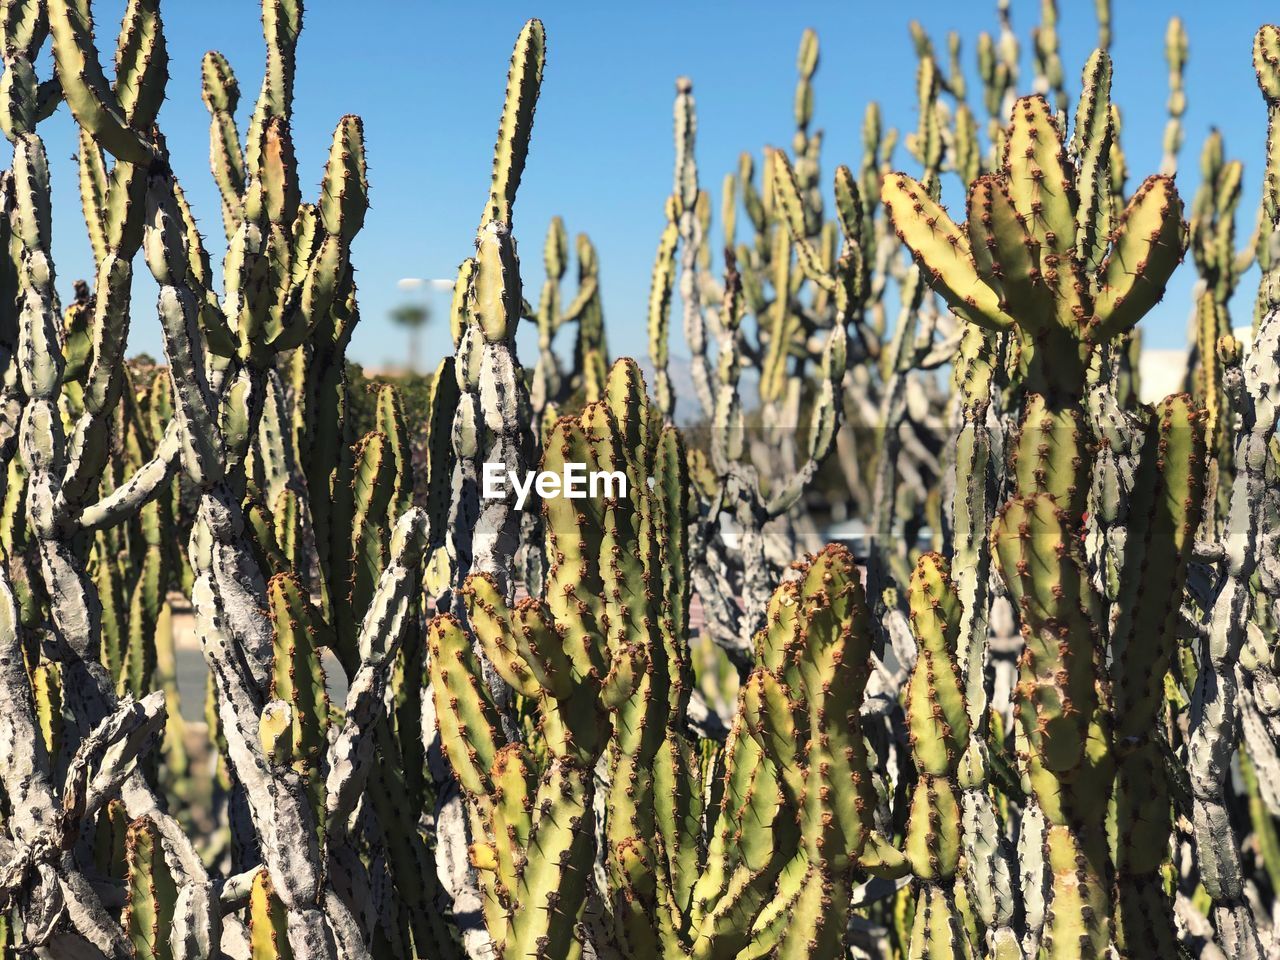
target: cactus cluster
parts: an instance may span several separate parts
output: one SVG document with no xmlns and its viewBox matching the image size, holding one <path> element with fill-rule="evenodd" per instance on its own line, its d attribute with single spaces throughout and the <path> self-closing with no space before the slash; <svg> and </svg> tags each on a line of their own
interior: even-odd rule
<svg viewBox="0 0 1280 960">
<path fill-rule="evenodd" d="M 523 287 L 514 216 L 548 54 L 543 23 L 526 22 L 513 49 L 483 210 L 449 310 L 453 350 L 431 376 L 422 423 L 407 417 L 395 383 L 353 396 L 346 353 L 360 316 L 351 252 L 371 196 L 362 121 L 339 119 L 314 200 L 305 200 L 290 131 L 303 0 L 262 0 L 266 68 L 242 137 L 236 72 L 216 51 L 200 67 L 226 251 L 217 270 L 157 124 L 171 63 L 158 0 L 128 0 L 107 76 L 88 0 L 4 0 L 0 126 L 13 151 L 0 183 L 0 941 L 5 956 L 219 958 L 931 958 L 1267 957 L 1280 917 L 1280 579 L 1276 537 L 1280 363 L 1280 28 L 1261 27 L 1251 54 L 1269 119 L 1257 230 L 1236 248 L 1243 167 L 1214 132 L 1203 143 L 1199 186 L 1186 210 L 1177 188 L 1190 42 L 1180 20 L 1165 35 L 1170 88 L 1162 170 L 1131 189 L 1111 87 L 1110 9 L 1097 3 L 1099 37 L 1072 110 L 1053 0 L 1041 4 L 1026 96 L 1011 6 L 998 2 L 998 31 L 978 37 L 972 93 L 959 33 L 939 52 L 923 25 L 911 23 L 917 116 L 902 140 L 872 103 L 863 115 L 863 158 L 822 175 L 817 34 L 801 35 L 791 143 L 743 154 L 713 199 L 700 182 L 692 79 L 675 83 L 673 186 L 653 224 L 658 241 L 647 303 L 649 366 L 609 355 L 597 249 L 580 234 L 572 258 L 560 218 L 548 225 L 537 304 Z M 52 183 L 40 125 L 65 103 L 77 126 L 79 185 L 94 274 L 63 302 L 52 258 Z M 1196 271 L 1184 392 L 1142 403 L 1139 329 L 1178 268 Z M 571 463 L 610 481 L 585 497 L 483 495 L 485 466 L 562 475 Z M 164 363 L 127 360 L 138 255 L 156 282 Z M 208 672 L 205 691 L 178 689 L 179 622 L 191 621 Z M 1262 277 L 1247 338 L 1232 328 L 1230 304 L 1255 263 Z M 853 517 L 866 533 L 852 546 L 821 543 L 820 524 Z M 520 323 L 537 330 L 537 357 L 526 371 L 516 349 Z M 693 390 L 677 390 L 677 309 Z M 178 696 L 204 698 L 204 723 L 183 723 Z M 954 186 L 965 191 L 963 223 L 940 204 Z"/>
</svg>

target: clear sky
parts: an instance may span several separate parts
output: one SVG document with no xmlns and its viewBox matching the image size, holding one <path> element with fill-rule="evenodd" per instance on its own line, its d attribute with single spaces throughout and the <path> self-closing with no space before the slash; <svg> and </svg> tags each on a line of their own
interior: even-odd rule
<svg viewBox="0 0 1280 960">
<path fill-rule="evenodd" d="M 541 245 L 549 217 L 562 215 L 571 233 L 587 231 L 598 247 L 611 352 L 643 356 L 649 275 L 671 183 L 671 112 L 674 78 L 691 75 L 698 107 L 701 182 L 715 195 L 740 151 L 791 143 L 796 44 L 805 26 L 817 29 L 821 44 L 814 123 L 825 131 L 824 176 L 842 162 L 857 166 L 862 112 L 869 99 L 881 102 L 886 125 L 914 129 L 916 62 L 906 23 L 918 18 L 942 49 L 947 30 L 960 30 L 971 72 L 977 32 L 995 28 L 995 3 L 921 2 L 564 2 L 435 3 L 412 0 L 309 0 L 300 48 L 293 131 L 306 196 L 315 196 L 335 121 L 349 111 L 365 118 L 373 206 L 354 248 L 363 317 L 350 351 L 355 360 L 377 366 L 403 361 L 407 339 L 387 316 L 407 296 L 432 297 L 437 316 L 425 336 L 424 358 L 433 361 L 447 350 L 446 294 L 404 293 L 396 283 L 404 277 L 450 277 L 469 249 L 488 184 L 491 153 L 511 46 L 524 20 L 537 15 L 547 25 L 548 56 L 531 155 L 514 216 L 527 292 L 533 300 L 542 282 Z M 1267 116 L 1249 62 L 1252 32 L 1276 10 L 1259 2 L 1115 0 L 1113 15 L 1114 99 L 1121 106 L 1132 185 L 1159 167 L 1167 90 L 1163 43 L 1168 17 L 1181 14 L 1190 35 L 1185 143 L 1178 183 L 1188 201 L 1197 183 L 1199 146 L 1211 125 L 1223 130 L 1229 155 L 1246 163 L 1239 234 L 1251 231 L 1257 204 Z M 179 175 L 217 257 L 223 246 L 217 194 L 208 171 L 208 119 L 200 98 L 200 60 L 205 49 L 220 49 L 231 61 L 241 85 L 245 121 L 262 77 L 263 43 L 255 0 L 163 0 L 171 77 L 161 119 Z M 65 106 L 42 127 L 55 175 L 55 256 L 64 297 L 72 279 L 88 274 L 91 254 L 80 217 L 73 125 Z M 1080 67 L 1097 40 L 1093 0 L 1059 0 L 1062 55 L 1074 101 Z M 1144 323 L 1148 345 L 1172 348 L 1183 344 L 1193 271 L 1189 262 L 1178 271 L 1165 302 Z M 152 284 L 136 284 L 130 350 L 160 354 Z M 1037 0 L 1013 0 L 1013 20 L 1023 48 L 1023 88 L 1031 81 L 1029 29 L 1040 17 Z M 94 3 L 102 48 L 112 49 L 122 1 Z M 1256 276 L 1246 276 L 1235 320 L 1244 324 Z M 900 147 L 896 162 L 910 171 L 913 161 Z"/>
</svg>

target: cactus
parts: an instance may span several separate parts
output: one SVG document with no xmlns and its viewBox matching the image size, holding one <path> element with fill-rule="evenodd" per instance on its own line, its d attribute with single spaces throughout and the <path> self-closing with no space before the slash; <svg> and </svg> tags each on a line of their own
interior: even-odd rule
<svg viewBox="0 0 1280 960">
<path fill-rule="evenodd" d="M 812 31 L 803 35 L 797 59 L 793 161 L 782 150 L 766 148 L 760 187 L 751 155 L 744 154 L 738 172 L 725 178 L 721 211 L 726 235 L 723 278 L 712 277 L 706 239 L 712 202 L 699 183 L 695 146 L 697 122 L 691 81 L 683 76 L 677 83 L 674 117 L 675 171 L 651 281 L 648 313 L 649 345 L 659 407 L 669 420 L 676 414 L 667 372 L 670 311 L 674 293 L 679 291 L 685 339 L 691 352 L 694 394 L 710 428 L 709 520 L 724 510 L 747 538 L 740 557 L 725 549 L 709 522 L 691 544 L 696 556 L 710 550 L 731 580 L 745 583 L 741 603 L 728 599 L 734 589 L 709 577 L 697 585 L 701 593 L 722 595 L 711 612 L 716 638 L 743 672 L 749 663 L 751 638 L 761 625 L 772 584 L 801 538 L 794 519 L 797 503 L 836 447 L 845 415 L 845 375 L 851 364 L 851 330 L 863 352 L 879 346 L 865 319 L 881 293 L 869 282 L 874 252 L 874 200 L 861 194 L 869 185 L 879 191 L 876 171 L 865 171 L 860 182 L 848 167 L 839 167 L 834 178 L 836 222 L 825 224 L 818 161 L 822 132 L 811 129 L 819 49 Z M 747 402 L 740 392 L 741 368 L 754 365 L 759 375 L 760 418 L 781 450 L 752 449 L 744 443 Z M 754 245 L 734 244 L 739 202 L 755 235 Z M 807 429 L 800 429 L 801 404 L 809 405 Z M 868 135 L 873 156 L 880 148 L 878 131 Z"/>
<path fill-rule="evenodd" d="M 534 319 L 538 326 L 539 357 L 534 372 L 530 400 L 537 423 L 547 413 L 575 397 L 591 402 L 598 399 L 608 362 L 599 278 L 599 262 L 595 249 L 586 234 L 580 234 L 576 241 L 578 271 L 577 290 L 573 298 L 562 306 L 560 286 L 568 264 L 568 239 L 562 218 L 554 217 L 549 225 L 544 248 L 546 279 L 537 306 L 523 305 L 522 316 Z M 571 369 L 566 371 L 552 348 L 555 336 L 563 324 L 578 322 Z"/>
<path fill-rule="evenodd" d="M 1171 832 L 1169 799 L 1158 792 L 1168 789 L 1159 739 L 1154 735 L 1164 694 L 1163 681 L 1175 649 L 1176 611 L 1170 598 L 1180 598 L 1205 503 L 1206 449 L 1203 424 L 1187 397 L 1166 398 L 1146 425 L 1141 457 L 1130 496 L 1125 566 L 1120 575 L 1119 619 L 1112 630 L 1114 739 L 1117 745 L 1116 813 L 1116 941 L 1123 954 L 1132 955 L 1158 942 L 1174 948 L 1175 936 L 1159 873 Z"/>
<path fill-rule="evenodd" d="M 1113 387 L 1089 369 L 1159 296 L 1185 245 L 1178 198 L 1167 179 L 1148 178 L 1109 234 L 1099 228 L 1103 204 L 1093 186 L 1105 172 L 1105 152 L 1113 135 L 1106 103 L 1110 64 L 1100 50 L 1089 60 L 1070 158 L 1043 99 L 1024 99 L 1014 106 L 1002 175 L 977 179 L 970 190 L 968 230 L 956 227 L 922 187 L 901 174 L 886 182 L 884 198 L 902 235 L 949 305 L 971 323 L 1016 337 L 1020 355 L 1015 375 L 1022 397 L 1022 423 L 1010 460 L 1013 497 L 1003 506 L 991 532 L 992 549 L 1020 616 L 1026 645 L 1015 696 L 1021 730 L 1024 774 L 1044 821 L 1045 925 L 1038 938 L 1041 955 L 1100 955 L 1113 940 L 1123 956 L 1173 942 L 1172 910 L 1158 878 L 1168 836 L 1168 800 L 1135 785 L 1165 782 L 1159 742 L 1150 735 L 1172 649 L 1174 624 L 1168 598 L 1180 594 L 1202 505 L 1205 457 L 1199 413 L 1183 398 L 1171 398 L 1133 424 L 1118 414 L 1087 415 L 1080 398 L 1086 382 L 1104 399 Z M 1087 452 L 1096 428 L 1110 449 L 1136 431 L 1137 449 L 1118 490 L 1099 472 L 1091 489 Z M 1119 591 L 1098 595 L 1076 537 L 1085 524 L 1112 524 L 1099 564 L 1119 563 Z M 1099 698 L 1102 652 L 1110 645 L 1110 702 Z M 1159 574 L 1153 565 L 1171 541 L 1176 550 Z M 1117 838 L 1114 867 L 1106 831 L 1112 818 Z M 1103 616 L 1103 599 L 1113 600 L 1120 620 Z M 1164 625 L 1143 627 L 1140 653 L 1134 623 Z M 1036 357 L 1046 348 L 1054 352 L 1051 364 Z M 1105 455 L 1095 469 L 1111 469 Z"/>
<path fill-rule="evenodd" d="M 133 946 L 134 955 L 159 960 L 173 956 L 166 935 L 172 929 L 177 893 L 173 877 L 166 864 L 160 835 L 148 819 L 140 818 L 129 825 L 126 837 L 127 883 L 129 898 L 126 905 L 124 925 Z"/>
<path fill-rule="evenodd" d="M 944 558 L 926 553 L 917 564 L 911 583 L 911 623 L 920 651 L 905 693 L 912 755 L 918 777 L 912 798 L 904 848 L 919 890 L 910 942 L 910 955 L 920 957 L 951 956 L 967 957 L 976 955 L 955 902 L 961 852 L 962 821 L 959 776 L 961 762 L 969 747 L 969 717 L 957 652 L 962 617 L 960 601 Z"/>
<path fill-rule="evenodd" d="M 36 699 L 48 708 L 53 676 L 83 733 L 58 747 L 53 769 L 67 771 L 61 801 L 68 814 L 28 838 L 54 852 L 117 791 L 134 823 L 128 845 L 134 904 L 122 929 L 68 861 L 79 919 L 47 935 L 117 955 L 128 938 L 148 955 L 206 956 L 222 925 L 211 882 L 190 840 L 157 799 L 139 757 L 166 716 L 155 693 L 135 701 L 154 684 L 166 591 L 175 582 L 187 583 L 217 686 L 217 708 L 236 780 L 231 831 L 244 856 L 265 856 L 272 886 L 289 913 L 287 937 L 295 953 L 338 956 L 363 940 L 350 911 L 368 907 L 317 886 L 328 856 L 344 858 L 353 894 L 369 886 L 345 832 L 354 789 L 369 775 L 369 739 L 382 716 L 373 710 L 404 629 L 423 540 L 423 514 L 408 508 L 406 473 L 355 493 L 348 527 L 336 532 L 326 484 L 344 457 L 341 442 L 316 445 L 314 496 L 306 498 L 293 422 L 272 367 L 277 354 L 302 351 L 302 392 L 312 409 L 342 410 L 341 352 L 353 321 L 348 249 L 366 205 L 361 129 L 353 117 L 339 124 L 318 205 L 300 205 L 288 129 L 300 5 L 270 2 L 263 7 L 269 68 L 243 151 L 233 124 L 235 83 L 225 59 L 206 60 L 206 99 L 215 118 L 214 166 L 223 194 L 229 244 L 225 297 L 214 295 L 209 261 L 154 124 L 167 70 L 162 26 L 155 3 L 131 3 L 122 30 L 114 88 L 103 80 L 87 3 L 73 1 L 46 10 L 61 87 L 80 126 L 82 201 L 97 263 L 97 281 L 81 293 L 66 318 L 67 353 L 57 349 L 57 304 L 48 252 L 48 175 L 32 111 L 34 76 L 20 64 L 5 70 L 22 187 L 14 193 L 26 304 L 18 326 L 26 440 L 18 445 L 30 514 L 44 518 L 34 530 L 51 625 L 59 637 L 54 661 L 34 667 Z M 169 365 L 138 400 L 122 359 L 129 323 L 132 256 L 142 246 L 158 284 Z M 350 654 L 351 694 L 333 743 L 323 733 L 330 722 L 316 644 Z M 46 757 L 25 747 L 5 774 L 10 797 L 31 797 L 33 814 L 54 801 Z M 182 503 L 172 479 L 180 467 L 196 497 L 189 575 L 171 548 Z M 33 60 L 45 36 L 44 4 L 32 20 L 5 14 L 15 59 Z M 449 937 L 431 926 L 423 895 L 406 899 L 419 952 L 450 951 Z M 304 547 L 310 535 L 318 545 L 343 538 L 364 562 L 357 575 L 333 568 L 326 549 L 313 569 Z M 358 621 L 335 639 L 335 574 L 360 592 Z M 39 713 L 14 694 L 11 737 L 33 727 Z M 315 576 L 325 605 L 314 611 L 298 578 Z M 93 572 L 72 544 L 85 537 L 95 545 Z M 396 436 L 387 463 L 409 462 L 403 438 Z M 68 433 L 56 408 L 61 395 L 68 405 Z M 242 509 L 249 486 L 264 502 Z M 20 889 L 37 858 L 13 880 Z M 45 728 L 54 731 L 56 716 L 45 708 Z M 386 420 L 395 423 L 394 401 L 388 398 Z"/>
<path fill-rule="evenodd" d="M 709 846 L 702 832 L 700 766 L 686 727 L 691 677 L 686 639 L 688 586 L 684 565 L 684 454 L 678 432 L 665 426 L 634 365 L 621 360 L 609 374 L 605 400 L 558 422 L 545 443 L 543 470 L 571 461 L 616 470 L 633 482 L 597 508 L 546 499 L 543 507 L 550 567 L 545 595 L 509 606 L 492 577 L 473 573 L 463 588 L 469 620 L 485 656 L 508 686 L 535 705 L 541 755 L 506 735 L 477 658 L 457 618 L 442 614 L 430 626 L 432 680 L 442 744 L 476 827 L 469 855 L 484 890 L 486 922 L 499 956 L 573 955 L 589 932 L 584 885 L 598 856 L 603 862 L 615 940 L 636 949 L 730 957 L 750 942 L 790 950 L 820 940 L 820 955 L 838 955 L 845 923 L 823 905 L 848 900 L 853 869 L 901 870 L 901 859 L 875 833 L 869 817 L 872 782 L 856 720 L 871 636 L 868 609 L 848 553 L 832 548 L 802 567 L 802 580 L 784 585 L 770 604 L 770 624 L 758 637 L 757 668 L 745 690 L 727 750 L 724 793 Z M 601 757 L 609 773 L 603 827 L 592 828 L 595 783 L 589 772 Z M 805 910 L 805 926 L 783 930 L 781 921 L 792 908 Z M 771 807 L 779 803 L 794 813 L 799 829 Z M 752 921 L 768 931 L 751 938 Z"/>
<path fill-rule="evenodd" d="M 713 193 L 701 181 L 692 80 L 675 83 L 673 184 L 663 203 L 646 311 L 653 398 L 635 360 L 610 358 L 600 250 L 553 218 L 543 248 L 546 279 L 536 304 L 526 301 L 513 217 L 547 56 L 543 24 L 530 20 L 517 37 L 475 245 L 459 268 L 450 315 L 453 353 L 435 368 L 420 423 L 390 382 L 356 393 L 345 354 L 361 318 L 352 253 L 371 199 L 364 125 L 352 115 L 337 122 L 316 196 L 305 200 L 292 130 L 301 0 L 263 0 L 266 66 L 243 132 L 239 81 L 228 58 L 210 51 L 200 67 L 227 256 L 215 266 L 158 121 L 172 63 L 158 0 L 128 2 L 108 72 L 88 0 L 4 3 L 0 129 L 13 146 L 0 229 L 0 945 L 38 956 L 264 957 L 945 957 L 1259 956 L 1277 917 L 1280 709 L 1276 565 L 1277 215 L 1280 30 L 1259 29 L 1253 56 L 1271 127 L 1257 233 L 1237 248 L 1235 220 L 1246 166 L 1209 135 L 1187 227 L 1172 178 L 1183 141 L 1188 37 L 1176 18 L 1165 35 L 1170 84 L 1162 173 L 1131 189 L 1111 82 L 1109 4 L 1097 5 L 1099 37 L 1074 106 L 1066 98 L 1057 3 L 1020 39 L 1008 0 L 976 43 L 911 22 L 916 113 L 902 138 L 874 103 L 864 113 L 861 158 L 823 174 L 818 35 L 800 34 L 789 143 L 742 155 Z M 1196 271 L 1186 392 L 1143 404 L 1139 329 L 1187 249 Z M 75 123 L 79 208 L 94 272 L 65 298 L 54 263 L 55 190 L 41 126 L 64 100 Z M 536 464 L 553 476 L 579 463 L 610 481 L 578 500 L 539 484 L 522 513 L 514 496 L 481 496 L 486 465 L 521 474 Z M 208 675 L 204 730 L 178 714 L 177 622 L 189 600 Z M 137 253 L 157 283 L 163 365 L 128 359 Z M 1233 336 L 1230 303 L 1255 259 L 1261 274 L 1251 338 Z M 819 524 L 849 516 L 869 533 L 865 560 L 820 539 Z M 676 397 L 677 295 L 694 390 Z M 526 373 L 516 351 L 520 321 L 537 328 L 537 367 Z M 940 206 L 958 180 L 967 195 L 964 225 Z"/>
<path fill-rule="evenodd" d="M 1186 109 L 1186 98 L 1184 90 L 1184 72 L 1188 54 L 1188 43 L 1185 28 L 1180 18 L 1172 17 L 1166 32 L 1166 59 L 1168 63 L 1170 92 L 1167 108 L 1169 117 L 1164 136 L 1164 155 L 1161 167 L 1162 174 L 1173 176 L 1177 171 L 1178 154 L 1184 139 L 1181 119 Z"/>
<path fill-rule="evenodd" d="M 249 898 L 249 920 L 250 956 L 255 960 L 288 960 L 292 955 L 287 940 L 287 912 L 272 888 L 267 870 L 259 870 L 254 873 Z"/>
</svg>

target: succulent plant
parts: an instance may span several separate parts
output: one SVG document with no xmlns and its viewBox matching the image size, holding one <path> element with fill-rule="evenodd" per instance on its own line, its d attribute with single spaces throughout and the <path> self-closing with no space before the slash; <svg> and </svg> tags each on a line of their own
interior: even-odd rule
<svg viewBox="0 0 1280 960">
<path fill-rule="evenodd" d="M 1098 3 L 1099 47 L 1086 63 L 1070 136 L 1057 3 L 1042 2 L 1025 83 L 1010 3 L 977 42 L 972 86 L 959 32 L 939 44 L 913 22 L 915 119 L 901 142 L 917 176 L 897 172 L 899 133 L 869 104 L 859 161 L 822 175 L 817 34 L 801 34 L 789 143 L 742 155 L 713 198 L 701 183 L 692 79 L 675 83 L 673 187 L 663 206 L 646 315 L 653 398 L 636 361 L 610 358 L 598 249 L 551 220 L 538 303 L 526 300 L 513 217 L 547 58 L 544 25 L 525 23 L 513 50 L 482 214 L 449 309 L 453 351 L 433 372 L 417 423 L 394 384 L 349 385 L 347 349 L 361 318 L 351 253 L 370 201 L 364 125 L 352 115 L 337 122 L 315 200 L 304 200 L 291 130 L 302 0 L 263 0 L 266 68 L 242 138 L 239 82 L 228 58 L 210 51 L 200 70 L 227 255 L 216 270 L 157 121 L 172 64 L 158 0 L 127 2 L 109 77 L 87 0 L 0 3 L 0 128 L 13 150 L 0 190 L 0 950 L 24 956 L 213 958 L 786 957 L 1030 958 L 1212 956 L 1259 958 L 1280 914 L 1280 697 L 1278 524 L 1280 29 L 1261 27 L 1252 54 L 1270 125 L 1256 235 L 1236 249 L 1244 167 L 1210 134 L 1186 225 L 1174 180 L 1184 136 L 1188 36 L 1176 17 L 1166 32 L 1169 95 L 1161 172 L 1129 190 L 1119 110 L 1111 101 L 1110 7 Z M 1139 329 L 1188 249 L 1196 272 L 1186 392 L 1142 403 Z M 78 178 L 93 275 L 63 300 L 53 261 L 54 189 L 40 125 L 65 101 L 76 125 Z M 204 724 L 184 723 L 178 705 L 178 622 L 188 602 L 208 673 Z M 138 254 L 156 282 L 164 364 L 127 359 Z M 818 537 L 818 500 L 861 520 L 870 540 L 861 556 Z M 579 499 L 533 484 L 532 470 L 561 477 L 578 466 L 610 481 Z M 1231 301 L 1255 261 L 1262 272 L 1250 336 L 1233 333 Z M 485 497 L 482 480 L 491 466 L 530 480 L 525 493 Z M 526 372 L 516 349 L 521 321 L 537 328 L 537 364 Z M 694 389 L 676 388 L 677 306 Z M 940 205 L 952 177 L 967 196 L 963 225 Z M 572 358 L 556 337 L 574 324 Z"/>
</svg>

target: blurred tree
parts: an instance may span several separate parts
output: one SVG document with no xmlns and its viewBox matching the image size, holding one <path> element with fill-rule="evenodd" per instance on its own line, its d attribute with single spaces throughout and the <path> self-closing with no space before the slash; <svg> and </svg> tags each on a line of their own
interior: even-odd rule
<svg viewBox="0 0 1280 960">
<path fill-rule="evenodd" d="M 408 370 L 412 373 L 418 373 L 419 332 L 430 322 L 431 312 L 425 304 L 415 303 L 404 303 L 395 308 L 390 315 L 393 322 L 406 328 L 409 332 Z"/>
</svg>

